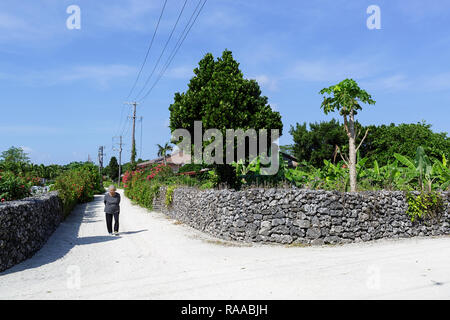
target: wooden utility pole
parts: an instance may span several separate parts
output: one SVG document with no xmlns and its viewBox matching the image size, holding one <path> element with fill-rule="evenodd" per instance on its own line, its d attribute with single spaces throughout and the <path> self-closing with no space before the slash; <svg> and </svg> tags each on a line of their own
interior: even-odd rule
<svg viewBox="0 0 450 320">
<path fill-rule="evenodd" d="M 103 184 L 103 168 L 104 150 L 104 146 L 100 146 L 99 148 L 98 155 L 99 166 L 100 182 L 102 186 Z"/>
<path fill-rule="evenodd" d="M 134 165 L 136 161 L 136 150 L 135 135 L 135 131 L 136 113 L 136 108 L 138 104 L 137 102 L 127 102 L 125 103 L 133 106 L 133 114 L 131 118 L 133 122 L 132 125 L 132 132 L 131 159 L 131 164 Z"/>
<path fill-rule="evenodd" d="M 119 137 L 120 140 L 119 145 L 119 149 L 117 149 L 113 148 L 114 151 L 119 151 L 119 172 L 118 181 L 118 185 L 120 188 L 121 180 L 121 165 L 122 167 L 121 159 L 123 147 L 122 149 L 123 144 L 122 141 L 122 136 Z"/>
<path fill-rule="evenodd" d="M 103 166 L 104 152 L 104 146 L 100 146 L 99 149 L 98 153 L 99 169 L 101 175 L 102 173 Z"/>
</svg>

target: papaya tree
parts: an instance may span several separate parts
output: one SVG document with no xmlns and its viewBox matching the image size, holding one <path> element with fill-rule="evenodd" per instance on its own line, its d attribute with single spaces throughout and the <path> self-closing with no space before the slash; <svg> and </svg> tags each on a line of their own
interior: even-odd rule
<svg viewBox="0 0 450 320">
<path fill-rule="evenodd" d="M 356 129 L 355 118 L 359 110 L 363 110 L 361 104 L 367 104 L 371 105 L 376 103 L 366 91 L 360 88 L 356 82 L 352 79 L 345 79 L 340 83 L 321 90 L 320 93 L 324 98 L 321 106 L 325 114 L 336 111 L 338 111 L 344 120 L 344 127 L 349 143 L 349 152 L 347 160 L 341 153 L 341 156 L 349 168 L 350 186 L 350 192 L 357 192 L 357 170 L 356 166 L 357 152 L 363 143 L 368 134 L 368 130 L 357 147 L 356 144 L 356 139 L 359 133 Z"/>
</svg>

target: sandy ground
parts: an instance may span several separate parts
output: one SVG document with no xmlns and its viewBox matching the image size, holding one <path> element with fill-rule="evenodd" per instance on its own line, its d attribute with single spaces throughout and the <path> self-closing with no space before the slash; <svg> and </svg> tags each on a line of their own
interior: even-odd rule
<svg viewBox="0 0 450 320">
<path fill-rule="evenodd" d="M 42 249 L 31 258 L 0 274 L 0 299 L 398 299 L 450 299 L 450 237 L 382 241 L 341 246 L 297 247 L 231 243 L 210 237 L 157 213 L 132 205 L 128 199 L 122 196 L 121 233 L 118 238 L 107 234 L 103 209 L 102 196 L 97 196 L 93 202 L 80 206 L 62 223 Z"/>
</svg>

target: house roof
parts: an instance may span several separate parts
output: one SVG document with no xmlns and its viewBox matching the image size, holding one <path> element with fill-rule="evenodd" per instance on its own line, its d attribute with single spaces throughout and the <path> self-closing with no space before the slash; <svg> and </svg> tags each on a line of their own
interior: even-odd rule
<svg viewBox="0 0 450 320">
<path fill-rule="evenodd" d="M 183 165 L 187 163 L 190 163 L 191 159 L 190 155 L 184 155 L 182 151 L 178 151 L 166 157 L 166 161 L 168 165 L 174 164 L 177 165 Z M 136 166 L 141 167 L 145 167 L 154 164 L 159 163 L 163 163 L 164 161 L 164 157 L 160 157 L 155 159 L 144 162 L 141 163 Z"/>
</svg>

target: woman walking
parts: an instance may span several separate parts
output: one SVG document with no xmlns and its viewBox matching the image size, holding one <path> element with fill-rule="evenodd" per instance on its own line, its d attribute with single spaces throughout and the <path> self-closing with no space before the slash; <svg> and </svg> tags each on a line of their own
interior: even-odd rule
<svg viewBox="0 0 450 320">
<path fill-rule="evenodd" d="M 104 211 L 106 214 L 106 221 L 108 232 L 112 236 L 112 221 L 114 217 L 114 235 L 118 235 L 119 229 L 119 223 L 120 203 L 121 197 L 120 199 L 120 194 L 116 192 L 116 189 L 114 185 L 111 185 L 108 189 L 108 193 L 104 197 L 104 201 L 105 207 Z"/>
</svg>

